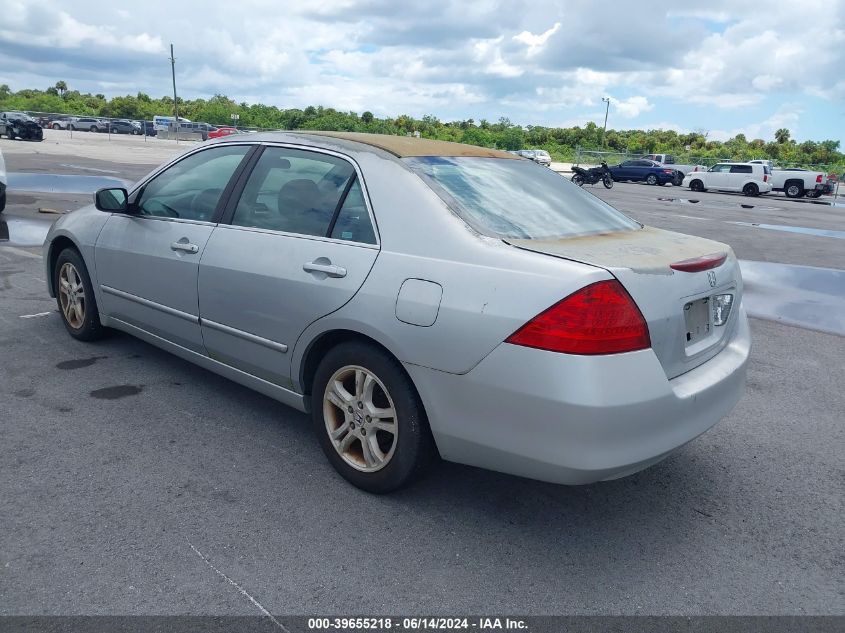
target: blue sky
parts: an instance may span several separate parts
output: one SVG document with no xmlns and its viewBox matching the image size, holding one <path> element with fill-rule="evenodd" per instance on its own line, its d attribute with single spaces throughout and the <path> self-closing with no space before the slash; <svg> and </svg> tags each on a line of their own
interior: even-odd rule
<svg viewBox="0 0 845 633">
<path fill-rule="evenodd" d="M 666 128 L 707 133 L 721 141 L 738 133 L 770 140 L 775 129 L 786 126 L 797 140 L 834 138 L 845 144 L 845 0 L 751 3 L 711 0 L 698 9 L 691 2 L 649 6 L 645 11 L 641 3 L 550 2 L 543 0 L 429 0 L 424 3 L 401 3 L 390 0 L 322 0 L 318 3 L 254 0 L 210 5 L 196 0 L 98 3 L 91 0 L 75 0 L 72 6 L 56 0 L 0 0 L 0 82 L 15 88 L 50 86 L 62 78 L 74 89 L 116 95 L 143 91 L 157 96 L 170 93 L 169 43 L 175 44 L 180 95 L 189 98 L 223 93 L 235 100 L 296 107 L 319 104 L 359 112 L 368 109 L 380 116 L 432 114 L 443 120 L 509 117 L 515 123 L 570 126 L 604 121 L 603 95 L 611 97 L 609 128 Z"/>
</svg>

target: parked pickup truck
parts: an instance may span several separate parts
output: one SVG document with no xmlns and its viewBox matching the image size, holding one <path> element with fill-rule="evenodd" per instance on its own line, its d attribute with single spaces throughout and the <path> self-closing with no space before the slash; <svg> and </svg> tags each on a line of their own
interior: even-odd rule
<svg viewBox="0 0 845 633">
<path fill-rule="evenodd" d="M 833 188 L 824 172 L 801 169 L 779 169 L 773 168 L 771 178 L 773 191 L 781 191 L 791 198 L 799 198 L 806 196 L 816 198 L 826 193 L 832 193 Z M 748 162 L 755 164 L 761 164 L 771 166 L 771 160 L 756 159 Z"/>
<path fill-rule="evenodd" d="M 642 157 L 645 160 L 655 161 L 668 168 L 674 169 L 677 173 L 673 181 L 673 185 L 680 186 L 685 176 L 692 172 L 699 171 L 707 171 L 707 167 L 703 165 L 699 165 L 679 164 L 675 162 L 675 156 L 668 154 L 659 153 L 657 154 L 649 154 Z"/>
</svg>

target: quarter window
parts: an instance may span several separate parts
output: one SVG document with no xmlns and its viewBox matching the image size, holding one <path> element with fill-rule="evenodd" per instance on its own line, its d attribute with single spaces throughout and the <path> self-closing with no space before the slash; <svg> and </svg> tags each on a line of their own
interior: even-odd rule
<svg viewBox="0 0 845 633">
<path fill-rule="evenodd" d="M 212 221 L 224 189 L 251 146 L 233 145 L 226 147 L 218 147 L 195 153 L 178 162 L 157 176 L 143 187 L 135 203 L 137 211 L 140 215 L 177 218 L 201 221 Z"/>
<path fill-rule="evenodd" d="M 288 148 L 266 147 L 249 178 L 234 213 L 232 225 L 260 228 L 304 235 L 327 236 L 347 186 L 355 176 L 354 168 L 348 161 L 326 154 Z M 363 205 L 363 195 L 353 193 L 355 187 L 351 187 L 349 196 L 331 234 L 341 239 L 360 241 L 373 233 L 370 226 L 368 235 L 363 227 L 369 224 L 369 214 L 361 214 L 358 199 Z"/>
<path fill-rule="evenodd" d="M 375 235 L 359 181 L 356 179 L 349 190 L 341 208 L 330 236 L 337 239 L 370 244 L 376 244 Z"/>
</svg>

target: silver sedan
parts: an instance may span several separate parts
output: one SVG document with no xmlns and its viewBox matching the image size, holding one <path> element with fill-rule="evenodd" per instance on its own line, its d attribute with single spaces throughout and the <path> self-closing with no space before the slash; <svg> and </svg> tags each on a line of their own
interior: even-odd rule
<svg viewBox="0 0 845 633">
<path fill-rule="evenodd" d="M 551 482 L 578 484 L 620 477 L 654 464 L 714 425 L 742 396 L 750 344 L 740 273 L 734 253 L 724 244 L 643 226 L 548 169 L 505 152 L 415 138 L 345 133 L 277 133 L 229 137 L 199 145 L 148 175 L 133 188 L 100 190 L 93 205 L 59 218 L 44 244 L 48 283 L 71 337 L 91 342 L 110 328 L 124 331 L 309 414 L 328 461 L 352 484 L 373 492 L 389 492 L 416 479 L 436 457 Z"/>
</svg>

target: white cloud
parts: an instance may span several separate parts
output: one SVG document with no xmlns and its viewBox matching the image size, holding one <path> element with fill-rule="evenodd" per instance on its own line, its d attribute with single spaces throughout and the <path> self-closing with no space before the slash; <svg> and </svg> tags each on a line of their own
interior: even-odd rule
<svg viewBox="0 0 845 633">
<path fill-rule="evenodd" d="M 622 100 L 611 98 L 611 102 L 616 113 L 625 118 L 637 118 L 641 113 L 651 111 L 654 107 L 645 96 L 634 96 L 627 99 Z"/>
</svg>

